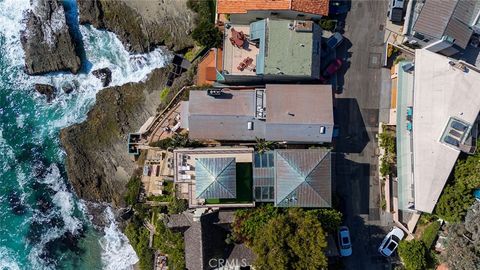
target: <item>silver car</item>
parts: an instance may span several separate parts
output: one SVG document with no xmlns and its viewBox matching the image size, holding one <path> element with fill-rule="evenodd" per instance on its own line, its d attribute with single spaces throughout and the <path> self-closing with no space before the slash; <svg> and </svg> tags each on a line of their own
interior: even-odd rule
<svg viewBox="0 0 480 270">
<path fill-rule="evenodd" d="M 392 255 L 405 235 L 403 231 L 399 228 L 395 226 L 394 226 L 390 232 L 386 235 L 380 246 L 378 250 L 383 256 L 388 257 Z"/>
</svg>

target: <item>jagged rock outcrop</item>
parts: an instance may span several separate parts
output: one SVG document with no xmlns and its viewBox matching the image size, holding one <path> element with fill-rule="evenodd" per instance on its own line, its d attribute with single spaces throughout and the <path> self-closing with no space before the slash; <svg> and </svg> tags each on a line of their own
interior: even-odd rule
<svg viewBox="0 0 480 270">
<path fill-rule="evenodd" d="M 137 131 L 146 120 L 155 113 L 161 104 L 159 96 L 162 88 L 168 77 L 168 69 L 155 69 L 145 82 L 127 84 L 103 89 L 96 95 L 96 103 L 88 113 L 87 120 L 82 123 L 73 125 L 62 130 L 60 136 L 61 142 L 67 154 L 66 164 L 68 177 L 77 194 L 84 199 L 95 202 L 107 202 L 117 206 L 123 206 L 123 194 L 125 190 L 125 186 L 136 167 L 133 157 L 127 153 L 127 139 L 128 133 Z M 171 94 L 182 86 L 191 83 L 192 74 L 186 73 L 173 83 Z"/>
<path fill-rule="evenodd" d="M 39 93 L 46 96 L 47 100 L 47 102 L 49 102 L 55 98 L 55 90 L 56 90 L 54 86 L 46 84 L 35 84 L 34 87 L 35 90 Z"/>
<path fill-rule="evenodd" d="M 110 83 L 112 79 L 112 73 L 110 69 L 108 68 L 102 68 L 100 69 L 94 70 L 92 73 L 94 76 L 101 80 L 102 84 L 103 87 L 107 87 Z"/>
<path fill-rule="evenodd" d="M 56 0 L 36 0 L 33 4 L 33 9 L 28 11 L 26 15 L 26 26 L 25 30 L 21 31 L 21 43 L 25 53 L 25 73 L 32 75 L 36 75 L 54 71 L 69 71 L 73 73 L 77 73 L 81 66 L 81 59 L 76 55 L 75 45 L 66 22 L 65 12 L 63 6 Z"/>
<path fill-rule="evenodd" d="M 123 43 L 127 50 L 137 53 L 150 51 L 159 45 L 165 45 L 170 49 L 177 51 L 193 46 L 193 41 L 189 34 L 193 30 L 196 13 L 187 8 L 186 4 L 187 0 L 156 0 L 142 1 L 120 0 L 115 1 L 107 0 L 78 0 L 78 5 L 81 24 L 90 24 L 97 28 L 106 29 L 115 33 Z"/>
</svg>

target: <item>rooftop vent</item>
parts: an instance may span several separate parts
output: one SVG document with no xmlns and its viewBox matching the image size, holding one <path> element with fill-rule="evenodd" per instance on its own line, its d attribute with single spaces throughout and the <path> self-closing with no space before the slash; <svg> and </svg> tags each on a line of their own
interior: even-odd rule
<svg viewBox="0 0 480 270">
<path fill-rule="evenodd" d="M 207 95 L 217 97 L 215 96 L 220 96 L 222 94 L 222 90 L 220 89 L 208 89 L 207 91 Z"/>
<path fill-rule="evenodd" d="M 253 130 L 254 128 L 254 123 L 252 121 L 248 121 L 247 124 L 247 129 L 249 130 Z"/>
<path fill-rule="evenodd" d="M 313 30 L 313 23 L 312 21 L 296 20 L 294 22 L 294 28 L 296 32 L 312 32 Z"/>
</svg>

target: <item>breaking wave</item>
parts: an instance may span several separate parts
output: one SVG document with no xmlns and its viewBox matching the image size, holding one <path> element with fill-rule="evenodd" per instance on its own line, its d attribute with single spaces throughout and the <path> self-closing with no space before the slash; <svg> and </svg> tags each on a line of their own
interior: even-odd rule
<svg viewBox="0 0 480 270">
<path fill-rule="evenodd" d="M 0 269 L 131 269 L 138 259 L 128 240 L 120 231 L 115 222 L 111 209 L 107 209 L 105 214 L 110 223 L 103 231 L 95 232 L 85 214 L 85 207 L 72 191 L 67 180 L 64 165 L 64 153 L 60 146 L 58 135 L 61 128 L 84 120 L 88 111 L 95 101 L 96 94 L 102 87 L 100 80 L 91 74 L 91 71 L 102 68 L 109 68 L 112 73 L 111 86 L 118 86 L 126 83 L 144 80 L 153 69 L 163 67 L 171 59 L 171 55 L 162 49 L 158 49 L 146 54 L 133 55 L 126 51 L 120 41 L 113 33 L 98 30 L 89 26 L 78 26 L 76 5 L 74 0 L 66 1 L 69 24 L 74 24 L 84 46 L 84 64 L 80 73 L 76 75 L 63 72 L 58 72 L 40 76 L 28 76 L 23 72 L 24 56 L 20 41 L 20 32 L 24 27 L 23 22 L 24 14 L 30 8 L 30 0 L 0 0 Z M 55 99 L 49 104 L 43 96 L 34 91 L 33 86 L 37 83 L 46 83 L 55 86 L 57 90 Z M 75 89 L 69 94 L 65 93 L 62 89 L 68 87 Z M 90 251 L 99 249 L 99 254 L 92 255 Z M 94 239 L 93 244 L 87 239 Z M 98 238 L 92 236 L 100 234 Z"/>
</svg>

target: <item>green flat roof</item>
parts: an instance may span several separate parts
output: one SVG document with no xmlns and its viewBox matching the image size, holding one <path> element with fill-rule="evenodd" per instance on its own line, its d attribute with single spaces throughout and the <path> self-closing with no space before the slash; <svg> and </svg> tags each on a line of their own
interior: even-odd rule
<svg viewBox="0 0 480 270">
<path fill-rule="evenodd" d="M 319 25 L 314 25 L 313 32 L 299 32 L 290 29 L 289 25 L 294 21 L 286 20 L 273 20 L 269 19 L 267 22 L 267 32 L 265 57 L 264 66 L 264 74 L 279 74 L 280 72 L 286 75 L 311 76 L 315 71 L 312 71 L 312 65 L 316 71 L 316 66 L 320 67 L 320 53 L 321 31 Z"/>
</svg>

